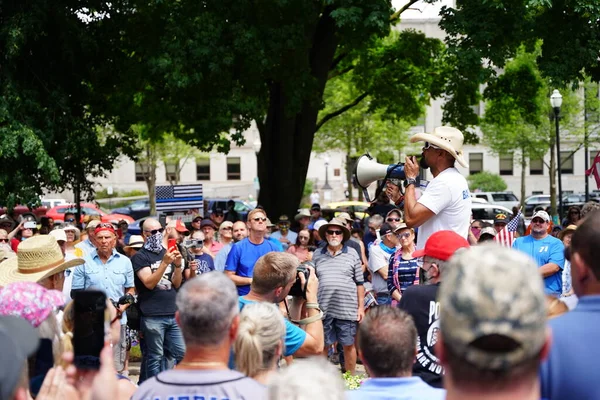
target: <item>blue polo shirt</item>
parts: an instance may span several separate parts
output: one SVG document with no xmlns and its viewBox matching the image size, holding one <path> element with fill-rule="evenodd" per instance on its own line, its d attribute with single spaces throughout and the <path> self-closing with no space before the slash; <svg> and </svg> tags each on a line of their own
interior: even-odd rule
<svg viewBox="0 0 600 400">
<path fill-rule="evenodd" d="M 571 311 L 549 321 L 552 332 L 552 346 L 546 362 L 542 364 L 540 371 L 541 391 L 543 397 L 550 400 L 567 399 L 598 399 L 600 392 L 600 382 L 598 378 L 598 360 L 600 360 L 600 343 L 597 339 L 600 335 L 600 295 L 580 296 L 578 305 Z"/>
<path fill-rule="evenodd" d="M 104 265 L 101 260 L 95 248 L 92 252 L 84 257 L 85 263 L 76 267 L 73 272 L 72 289 L 77 290 L 93 288 L 105 292 L 109 298 L 116 301 L 124 295 L 126 289 L 135 287 L 132 264 L 129 258 L 113 250 L 112 254 Z M 125 312 L 121 319 L 121 325 L 125 324 L 127 320 Z"/>
<path fill-rule="evenodd" d="M 225 267 L 225 271 L 233 271 L 237 276 L 246 277 L 252 277 L 255 263 L 259 258 L 268 253 L 274 251 L 279 251 L 272 242 L 266 239 L 265 238 L 261 244 L 253 244 L 247 237 L 242 240 L 233 244 L 226 261 Z M 239 297 L 248 294 L 250 290 L 250 285 L 244 285 L 237 287 Z"/>
<path fill-rule="evenodd" d="M 432 400 L 444 400 L 446 396 L 446 390 L 434 388 L 425 383 L 420 377 L 403 377 L 399 378 L 371 378 L 362 383 L 360 388 L 356 390 L 350 390 L 345 393 L 348 400 L 361 400 L 365 399 L 382 400 L 392 399 L 413 400 L 419 400 L 423 399 Z"/>
<path fill-rule="evenodd" d="M 558 265 L 560 269 L 557 273 L 544 278 L 545 290 L 547 294 L 558 295 L 562 294 L 562 272 L 565 260 L 564 255 L 564 244 L 558 239 L 549 235 L 542 239 L 536 239 L 530 236 L 520 237 L 515 240 L 513 244 L 514 248 L 528 255 L 534 259 L 539 267 L 549 263 L 553 263 Z"/>
</svg>

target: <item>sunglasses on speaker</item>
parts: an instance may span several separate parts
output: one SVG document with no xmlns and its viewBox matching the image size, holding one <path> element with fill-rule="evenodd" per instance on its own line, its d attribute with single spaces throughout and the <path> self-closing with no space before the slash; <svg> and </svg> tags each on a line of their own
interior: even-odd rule
<svg viewBox="0 0 600 400">
<path fill-rule="evenodd" d="M 430 148 L 436 149 L 440 149 L 440 147 L 434 145 L 429 142 L 425 142 L 425 146 L 424 144 L 423 150 L 426 150 Z"/>
</svg>

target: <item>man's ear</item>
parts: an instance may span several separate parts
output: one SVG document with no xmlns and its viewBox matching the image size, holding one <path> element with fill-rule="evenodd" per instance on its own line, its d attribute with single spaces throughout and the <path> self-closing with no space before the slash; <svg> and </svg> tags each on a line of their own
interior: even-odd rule
<svg viewBox="0 0 600 400">
<path fill-rule="evenodd" d="M 237 336 L 239 324 L 239 315 L 237 315 L 233 318 L 229 332 L 230 341 L 233 342 Z"/>
<path fill-rule="evenodd" d="M 571 266 L 572 270 L 572 275 L 576 275 L 575 276 L 578 282 L 583 282 L 589 279 L 589 271 L 584 261 L 579 253 L 571 253 Z"/>
</svg>

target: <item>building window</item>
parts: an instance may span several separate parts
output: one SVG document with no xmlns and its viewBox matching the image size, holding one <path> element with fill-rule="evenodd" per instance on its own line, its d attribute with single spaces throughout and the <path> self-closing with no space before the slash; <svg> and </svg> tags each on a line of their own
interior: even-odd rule
<svg viewBox="0 0 600 400">
<path fill-rule="evenodd" d="M 530 174 L 531 175 L 543 175 L 544 173 L 544 166 L 543 159 L 537 159 L 535 160 L 530 160 L 529 164 Z"/>
<path fill-rule="evenodd" d="M 241 161 L 240 157 L 227 157 L 227 179 L 230 180 L 240 180 L 241 178 Z"/>
<path fill-rule="evenodd" d="M 334 175 L 335 177 L 339 177 L 341 173 L 340 169 L 339 168 L 335 168 L 334 171 Z"/>
<path fill-rule="evenodd" d="M 136 182 L 143 181 L 141 182 L 145 181 L 145 177 L 146 175 L 144 171 L 144 167 L 141 165 L 137 163 L 135 165 L 135 180 Z"/>
<path fill-rule="evenodd" d="M 561 173 L 566 174 L 573 174 L 573 155 L 571 151 L 567 151 L 563 152 L 561 150 L 560 154 L 561 164 Z"/>
<path fill-rule="evenodd" d="M 176 182 L 178 181 L 177 176 L 177 164 L 173 163 L 165 163 L 166 181 L 171 182 Z"/>
<path fill-rule="evenodd" d="M 470 174 L 475 174 L 483 171 L 483 153 L 470 153 L 469 156 L 469 166 Z"/>
<path fill-rule="evenodd" d="M 513 175 L 513 160 L 514 158 L 512 154 L 507 154 L 505 155 L 500 155 L 499 164 L 499 171 L 500 175 Z"/>
<path fill-rule="evenodd" d="M 210 161 L 209 159 L 205 160 L 200 159 L 202 160 L 197 160 L 196 165 L 196 172 L 197 176 L 195 180 L 202 181 L 210 180 Z"/>
</svg>

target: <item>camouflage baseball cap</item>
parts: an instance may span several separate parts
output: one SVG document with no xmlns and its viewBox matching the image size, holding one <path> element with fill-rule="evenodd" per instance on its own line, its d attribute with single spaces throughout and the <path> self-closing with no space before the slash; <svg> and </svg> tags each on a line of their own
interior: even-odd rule
<svg viewBox="0 0 600 400">
<path fill-rule="evenodd" d="M 547 307 L 544 292 L 544 285 L 535 262 L 525 254 L 496 244 L 489 244 L 472 247 L 455 255 L 450 260 L 439 291 L 438 300 L 441 306 L 440 326 L 444 344 L 454 354 L 477 367 L 487 370 L 505 370 L 532 358 L 539 353 L 545 341 Z M 486 341 L 485 338 L 495 339 L 504 338 L 502 347 L 494 340 Z"/>
</svg>

